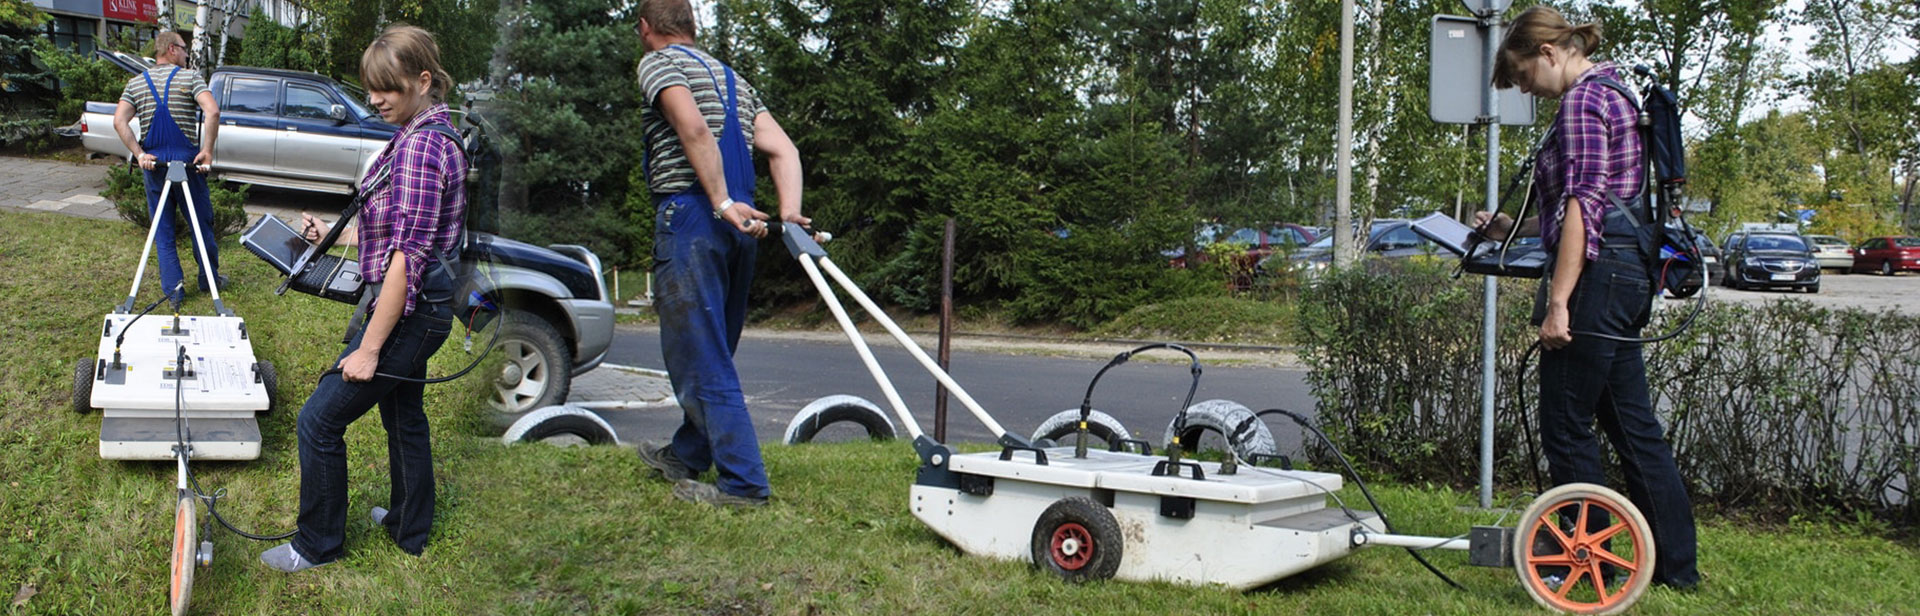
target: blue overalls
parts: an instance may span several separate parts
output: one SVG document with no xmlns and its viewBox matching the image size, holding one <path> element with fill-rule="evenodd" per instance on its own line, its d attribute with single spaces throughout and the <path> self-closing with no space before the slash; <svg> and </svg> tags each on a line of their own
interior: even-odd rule
<svg viewBox="0 0 1920 616">
<path fill-rule="evenodd" d="M 156 107 L 152 121 L 141 144 L 145 151 L 157 157 L 155 169 L 145 171 L 145 184 L 150 215 L 160 218 L 154 241 L 160 268 L 162 289 L 172 298 L 175 288 L 184 278 L 177 252 L 173 212 L 185 213 L 180 207 L 189 196 L 198 219 L 201 237 L 206 238 L 204 269 L 211 269 L 217 277 L 219 269 L 218 249 L 212 233 L 212 212 L 206 178 L 190 165 L 199 149 L 186 137 L 173 118 L 168 103 L 173 79 L 181 69 L 176 67 L 168 76 L 165 90 L 156 90 L 150 74 L 143 73 Z M 163 215 L 160 200 L 166 177 L 166 163 L 175 161 L 189 163 L 186 183 L 187 195 L 175 190 L 168 198 L 176 207 Z M 197 251 L 195 257 L 197 263 L 202 258 Z M 209 281 L 201 280 L 204 289 Z"/>
<path fill-rule="evenodd" d="M 756 240 L 712 213 L 712 204 L 698 183 L 683 191 L 657 200 L 655 224 L 655 303 L 660 316 L 662 353 L 684 420 L 672 439 L 673 453 L 697 475 L 712 465 L 718 472 L 717 488 L 729 494 L 760 499 L 771 494 L 751 417 L 747 409 L 732 357 L 738 347 L 757 250 Z M 741 128 L 734 71 L 723 65 L 726 81 L 725 121 L 718 140 L 729 197 L 740 204 L 751 204 L 755 182 L 751 153 Z M 670 46 L 700 62 L 717 85 L 719 81 L 705 61 L 682 46 Z"/>
</svg>

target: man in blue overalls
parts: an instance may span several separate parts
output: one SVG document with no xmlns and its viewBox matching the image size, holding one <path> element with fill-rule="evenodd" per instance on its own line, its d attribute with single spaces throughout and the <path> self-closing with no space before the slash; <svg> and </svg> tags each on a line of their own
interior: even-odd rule
<svg viewBox="0 0 1920 616">
<path fill-rule="evenodd" d="M 753 207 L 755 179 L 752 149 L 767 154 L 782 221 L 809 224 L 801 212 L 802 174 L 797 150 L 755 92 L 728 67 L 694 45 L 695 21 L 689 0 L 642 0 L 637 28 L 646 50 L 636 72 L 647 102 L 643 111 L 648 185 L 656 205 L 654 242 L 655 306 L 660 316 L 663 355 L 684 420 L 670 442 L 643 442 L 639 447 L 640 458 L 674 484 L 673 494 L 681 500 L 727 506 L 764 506 L 771 493 L 757 439 L 732 359 L 740 338 L 758 241 L 768 233 L 768 215 Z M 718 480 L 711 484 L 696 480 L 711 466 Z"/>
<path fill-rule="evenodd" d="M 145 172 L 145 182 L 150 214 L 161 219 L 153 240 L 159 261 L 162 287 L 177 308 L 182 298 L 178 288 L 184 278 L 175 242 L 174 213 L 181 213 L 189 195 L 199 224 L 199 237 L 205 238 L 205 261 L 202 265 L 199 288 L 208 291 L 207 272 L 213 272 L 217 284 L 225 286 L 225 276 L 218 276 L 218 250 L 212 234 L 212 210 L 204 171 L 210 166 L 220 113 L 206 83 L 197 71 L 185 68 L 189 50 L 179 34 L 163 30 L 154 39 L 156 64 L 147 71 L 128 80 L 115 113 L 114 126 L 119 137 Z M 166 175 L 165 163 L 191 161 L 184 195 L 178 189 L 169 194 L 173 207 L 164 209 L 159 202 Z M 137 140 L 129 124 L 137 114 L 144 134 Z M 196 105 L 205 118 L 198 125 L 193 121 Z M 202 258 L 196 251 L 196 262 Z"/>
</svg>

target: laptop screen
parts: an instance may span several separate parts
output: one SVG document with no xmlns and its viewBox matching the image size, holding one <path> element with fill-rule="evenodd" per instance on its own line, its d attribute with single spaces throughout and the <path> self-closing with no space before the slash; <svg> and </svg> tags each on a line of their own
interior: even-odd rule
<svg viewBox="0 0 1920 616">
<path fill-rule="evenodd" d="M 310 244 L 289 226 L 273 215 L 265 215 L 242 236 L 242 243 L 248 250 L 274 266 L 281 274 L 289 274 L 301 255 L 309 248 Z"/>
</svg>

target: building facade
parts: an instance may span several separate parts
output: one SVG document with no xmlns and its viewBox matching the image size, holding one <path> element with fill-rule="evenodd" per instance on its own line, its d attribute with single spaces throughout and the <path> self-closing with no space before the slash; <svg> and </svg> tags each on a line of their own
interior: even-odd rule
<svg viewBox="0 0 1920 616">
<path fill-rule="evenodd" d="M 288 27 L 294 27 L 313 20 L 318 16 L 299 0 L 32 0 L 32 4 L 53 18 L 44 27 L 44 33 L 56 46 L 85 55 L 99 48 L 128 47 L 140 50 L 142 55 L 151 55 L 150 42 L 157 31 L 162 12 L 162 2 L 172 2 L 166 8 L 173 28 L 192 43 L 203 4 L 206 8 L 207 22 L 204 28 L 214 49 L 218 48 L 220 28 L 224 27 L 230 38 L 243 38 L 246 24 L 256 7 L 264 16 Z M 195 44 L 196 50 L 207 49 Z"/>
</svg>

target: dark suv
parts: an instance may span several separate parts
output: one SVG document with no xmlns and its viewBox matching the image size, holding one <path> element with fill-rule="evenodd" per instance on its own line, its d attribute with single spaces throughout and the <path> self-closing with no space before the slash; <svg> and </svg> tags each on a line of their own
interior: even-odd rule
<svg viewBox="0 0 1920 616">
<path fill-rule="evenodd" d="M 1723 247 L 1726 286 L 1736 289 L 1785 287 L 1812 293 L 1819 292 L 1821 277 L 1820 265 L 1814 255 L 1812 245 L 1798 233 L 1771 231 L 1741 231 L 1729 236 Z"/>
</svg>

